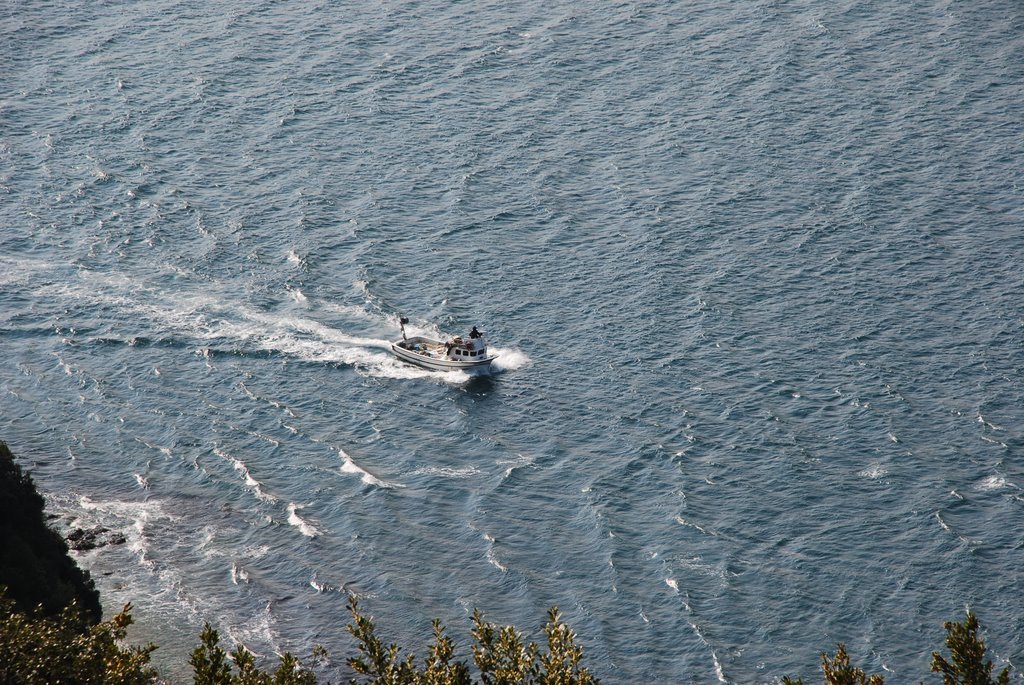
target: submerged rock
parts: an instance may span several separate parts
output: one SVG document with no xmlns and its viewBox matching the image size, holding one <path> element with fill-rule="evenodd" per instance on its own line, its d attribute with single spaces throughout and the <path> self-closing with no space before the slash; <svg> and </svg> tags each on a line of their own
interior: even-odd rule
<svg viewBox="0 0 1024 685">
<path fill-rule="evenodd" d="M 126 540 L 125 535 L 101 526 L 97 526 L 90 529 L 74 528 L 65 536 L 70 548 L 76 551 L 86 551 L 110 545 L 124 544 Z"/>
</svg>

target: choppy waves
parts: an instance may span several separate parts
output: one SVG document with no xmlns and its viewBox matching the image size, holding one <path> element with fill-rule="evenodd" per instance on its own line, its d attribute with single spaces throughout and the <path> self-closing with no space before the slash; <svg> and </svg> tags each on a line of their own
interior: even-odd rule
<svg viewBox="0 0 1024 685">
<path fill-rule="evenodd" d="M 84 554 L 111 608 L 132 600 L 160 646 L 161 667 L 184 662 L 205 619 L 261 654 L 308 651 L 317 642 L 345 654 L 344 595 L 357 593 L 403 645 L 425 644 L 435 615 L 461 635 L 473 608 L 529 630 L 553 603 L 563 608 L 604 682 L 772 682 L 783 675 L 809 675 L 835 639 L 857 644 L 862 664 L 908 681 L 922 677 L 942 624 L 970 604 L 1008 655 L 1019 651 L 1011 628 L 1024 609 L 1010 583 L 1021 564 L 1024 328 L 1019 169 L 1023 167 L 1021 19 L 1006 8 L 886 3 L 863 7 L 541 4 L 424 7 L 244 5 L 226 0 L 186 13 L 177 4 L 22 6 L 0 28 L 8 58 L 0 162 L 0 435 L 29 466 L 64 526 L 110 527 L 127 541 Z M 403 313 L 411 331 L 444 336 L 484 326 L 498 356 L 488 375 L 439 374 L 400 363 L 388 350 Z M 344 665 L 333 664 L 324 676 L 344 681 Z"/>
</svg>

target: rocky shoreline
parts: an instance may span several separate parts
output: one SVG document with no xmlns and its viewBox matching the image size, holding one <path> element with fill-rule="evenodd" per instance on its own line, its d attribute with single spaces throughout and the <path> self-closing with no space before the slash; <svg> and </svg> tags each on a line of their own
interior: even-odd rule
<svg viewBox="0 0 1024 685">
<path fill-rule="evenodd" d="M 90 529 L 74 528 L 64 536 L 70 549 L 76 551 L 87 551 L 107 546 L 125 544 L 127 540 L 125 534 L 100 526 L 96 526 Z"/>
</svg>

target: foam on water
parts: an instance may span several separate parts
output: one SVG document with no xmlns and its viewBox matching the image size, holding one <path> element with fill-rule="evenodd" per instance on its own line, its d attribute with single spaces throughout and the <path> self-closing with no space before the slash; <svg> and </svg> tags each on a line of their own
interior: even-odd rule
<svg viewBox="0 0 1024 685">
<path fill-rule="evenodd" d="M 163 504 L 157 500 L 149 500 L 142 502 L 119 500 L 95 500 L 83 494 L 78 501 L 78 516 L 73 520 L 72 525 L 83 528 L 104 527 L 124 533 L 127 539 L 127 546 L 137 557 L 141 564 L 152 567 L 152 560 L 148 558 L 149 546 L 148 528 L 153 525 L 160 525 L 164 522 L 177 522 L 177 517 L 165 512 Z"/>
<path fill-rule="evenodd" d="M 1000 475 L 992 475 L 987 477 L 978 483 L 978 489 L 983 490 L 998 490 L 1007 487 L 1008 483 L 1005 477 Z"/>
<path fill-rule="evenodd" d="M 706 535 L 714 535 L 716 533 L 710 532 L 701 526 L 678 515 L 675 518 L 676 522 L 684 526 L 690 527 Z"/>
<path fill-rule="evenodd" d="M 237 585 L 241 582 L 248 582 L 248 574 L 243 569 L 233 562 L 230 568 L 230 577 L 233 585 Z"/>
<path fill-rule="evenodd" d="M 513 371 L 525 368 L 530 364 L 530 360 L 529 356 L 520 350 L 512 348 L 502 348 L 490 344 L 489 350 L 498 356 L 490 365 L 497 372 Z"/>
<path fill-rule="evenodd" d="M 888 470 L 880 464 L 875 463 L 870 465 L 866 468 L 858 472 L 858 475 L 864 478 L 875 480 L 881 479 L 888 474 Z"/>
<path fill-rule="evenodd" d="M 257 497 L 262 500 L 269 502 L 273 502 L 277 501 L 275 497 L 264 492 L 262 484 L 252 476 L 246 464 L 241 460 L 229 455 L 220 448 L 215 446 L 213 449 L 214 454 L 228 461 L 237 472 L 242 476 L 246 486 L 253 490 Z"/>
<path fill-rule="evenodd" d="M 485 533 L 483 537 L 487 544 L 485 555 L 487 562 L 503 573 L 508 572 L 508 567 L 500 562 L 497 556 L 494 547 L 496 539 L 489 534 Z"/>
<path fill-rule="evenodd" d="M 164 292 L 155 288 L 144 288 L 145 299 L 139 296 L 140 284 L 127 279 L 113 278 L 81 270 L 78 275 L 85 281 L 81 285 L 65 284 L 58 286 L 55 294 L 61 298 L 79 300 L 94 306 L 132 310 L 161 329 L 168 329 L 185 338 L 191 338 L 201 344 L 206 354 L 226 343 L 256 352 L 269 352 L 287 355 L 310 362 L 339 363 L 354 366 L 367 375 L 391 378 L 434 378 L 436 374 L 398 362 L 390 355 L 375 351 L 390 351 L 390 340 L 355 336 L 314 319 L 286 314 L 260 311 L 222 299 L 208 293 Z M 309 299 L 296 287 L 288 291 L 291 300 L 310 307 Z M 468 376 L 456 372 L 443 380 L 452 383 L 464 383 Z"/>
<path fill-rule="evenodd" d="M 369 485 L 382 488 L 387 488 L 404 487 L 404 485 L 388 483 L 375 476 L 360 466 L 343 450 L 339 450 L 338 454 L 342 459 L 341 472 L 358 475 L 363 483 Z"/>
<path fill-rule="evenodd" d="M 504 471 L 503 478 L 508 479 L 518 470 L 533 466 L 535 462 L 535 457 L 520 454 L 516 454 L 514 459 L 510 459 L 499 460 L 499 465 L 506 467 Z"/>
<path fill-rule="evenodd" d="M 480 474 L 480 469 L 472 465 L 461 467 L 445 467 L 428 465 L 416 468 L 411 475 L 421 475 L 440 476 L 445 478 L 458 479 L 463 479 L 472 477 Z"/>
<path fill-rule="evenodd" d="M 354 366 L 362 373 L 376 377 L 402 379 L 429 379 L 456 385 L 466 383 L 474 375 L 460 371 L 441 373 L 419 368 L 399 361 L 390 354 L 391 340 L 354 336 L 315 319 L 288 314 L 260 311 L 219 298 L 209 293 L 165 292 L 129 279 L 98 274 L 87 270 L 79 270 L 82 285 L 61 284 L 55 294 L 62 298 L 79 300 L 94 306 L 132 310 L 160 328 L 197 341 L 206 357 L 227 342 L 255 352 L 269 352 L 287 355 L 309 362 L 338 363 Z M 519 350 L 491 346 L 498 357 L 492 365 L 492 373 L 522 369 L 530 363 L 529 357 Z M 297 288 L 288 288 L 288 296 L 296 303 L 312 308 L 320 308 L 321 302 L 313 303 Z M 407 329 L 414 335 L 441 335 L 436 328 L 421 329 L 410 325 Z M 368 312 L 350 307 L 329 307 L 347 314 L 357 313 L 367 318 Z M 160 368 L 153 368 L 153 374 L 160 375 Z M 66 373 L 74 373 L 70 367 L 65 367 Z"/>
<path fill-rule="evenodd" d="M 286 257 L 288 262 L 294 266 L 299 267 L 305 267 L 306 265 L 305 259 L 299 256 L 295 250 L 288 250 Z"/>
<path fill-rule="evenodd" d="M 321 531 L 307 521 L 300 517 L 297 512 L 302 507 L 294 503 L 289 503 L 287 507 L 288 515 L 287 521 L 291 525 L 295 527 L 304 535 L 311 538 L 321 535 Z"/>
</svg>

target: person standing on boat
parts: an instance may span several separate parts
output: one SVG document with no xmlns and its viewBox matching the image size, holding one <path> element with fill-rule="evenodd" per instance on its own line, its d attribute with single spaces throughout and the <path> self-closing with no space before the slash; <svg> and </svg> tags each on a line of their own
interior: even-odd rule
<svg viewBox="0 0 1024 685">
<path fill-rule="evenodd" d="M 483 333 L 479 332 L 476 326 L 473 327 L 469 335 L 470 339 L 478 339 L 483 337 Z"/>
</svg>

